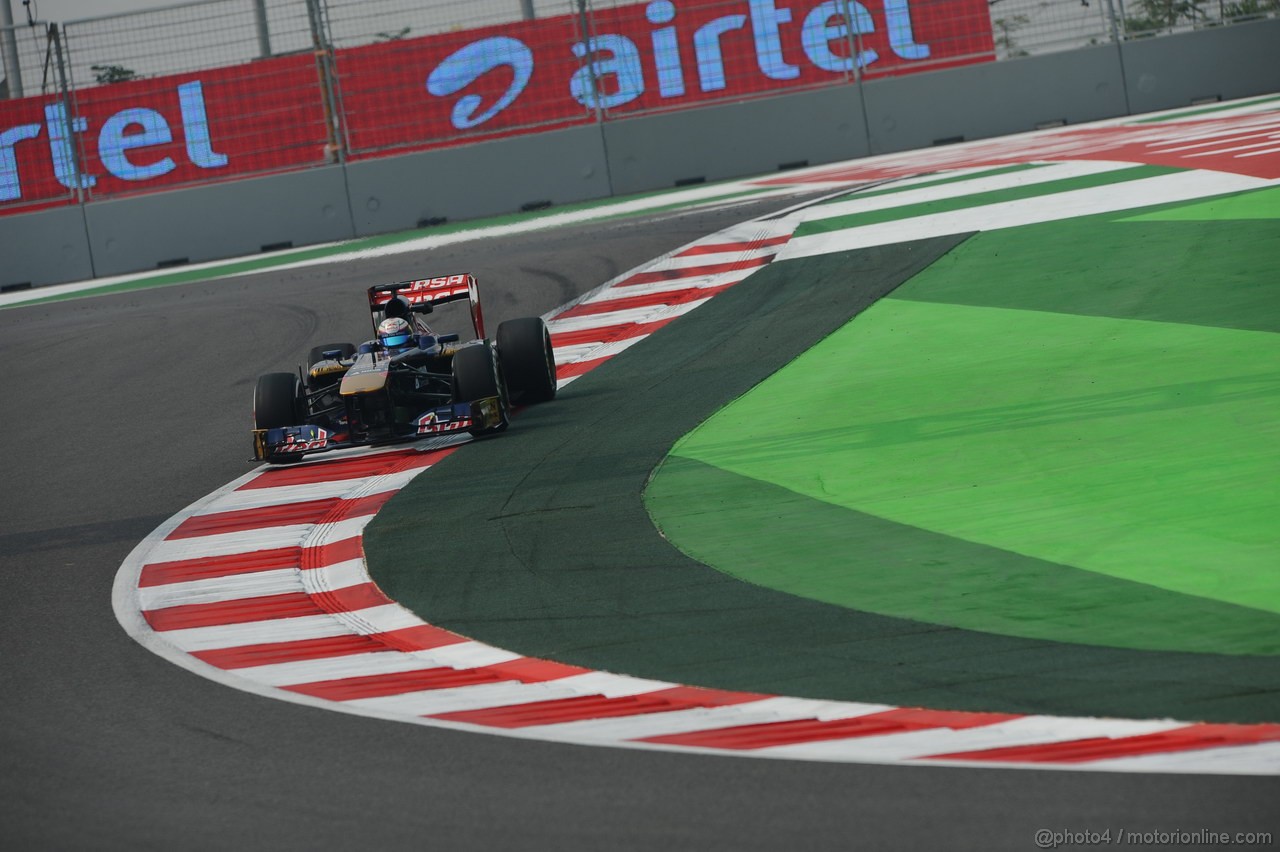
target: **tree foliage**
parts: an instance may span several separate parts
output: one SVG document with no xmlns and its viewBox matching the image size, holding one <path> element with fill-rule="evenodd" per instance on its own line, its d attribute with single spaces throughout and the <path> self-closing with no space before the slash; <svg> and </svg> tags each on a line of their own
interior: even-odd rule
<svg viewBox="0 0 1280 852">
<path fill-rule="evenodd" d="M 110 84 L 129 81 L 138 78 L 137 72 L 120 65 L 91 65 L 91 69 L 94 73 L 96 82 L 100 84 Z"/>
</svg>

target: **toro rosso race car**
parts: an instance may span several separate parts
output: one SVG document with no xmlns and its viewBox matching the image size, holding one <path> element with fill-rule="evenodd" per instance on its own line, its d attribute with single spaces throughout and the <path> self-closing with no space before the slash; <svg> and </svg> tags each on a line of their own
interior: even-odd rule
<svg viewBox="0 0 1280 852">
<path fill-rule="evenodd" d="M 555 398 L 556 368 L 547 326 L 538 316 L 501 322 L 494 340 L 486 338 L 476 279 L 468 273 L 371 286 L 367 295 L 376 338 L 358 345 L 337 343 L 313 347 L 304 370 L 263 374 L 255 387 L 253 440 L 256 459 L 274 463 L 294 463 L 307 454 L 364 445 L 390 443 L 465 431 L 476 436 L 498 433 L 508 426 L 509 406 L 537 404 Z M 436 334 L 422 317 L 443 306 L 467 299 L 474 338 L 461 343 L 458 334 Z"/>
</svg>

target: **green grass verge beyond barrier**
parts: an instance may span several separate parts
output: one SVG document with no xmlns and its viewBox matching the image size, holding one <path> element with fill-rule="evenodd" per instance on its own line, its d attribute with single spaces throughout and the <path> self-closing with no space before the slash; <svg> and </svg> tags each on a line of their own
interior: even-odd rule
<svg viewBox="0 0 1280 852">
<path fill-rule="evenodd" d="M 845 607 L 1000 634 L 1125 648 L 1280 655 L 1280 334 L 1280 190 L 1273 189 L 1120 217 L 1113 214 L 984 233 L 968 241 L 681 440 L 646 492 L 648 508 L 669 540 L 698 560 L 750 582 Z M 737 531 L 760 530 L 746 543 Z"/>
</svg>

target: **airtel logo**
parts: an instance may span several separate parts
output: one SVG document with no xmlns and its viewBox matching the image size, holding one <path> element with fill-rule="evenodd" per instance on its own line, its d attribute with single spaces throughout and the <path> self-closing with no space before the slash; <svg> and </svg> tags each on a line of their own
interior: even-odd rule
<svg viewBox="0 0 1280 852">
<path fill-rule="evenodd" d="M 748 27 L 753 38 L 756 63 L 761 75 L 774 81 L 794 80 L 802 74 L 799 66 L 784 60 L 784 36 L 796 42 L 811 65 L 825 72 L 842 73 L 866 67 L 882 59 L 875 49 L 861 49 L 854 55 L 844 55 L 851 37 L 876 33 L 877 22 L 869 9 L 859 1 L 831 0 L 812 6 L 797 26 L 783 27 L 793 21 L 793 9 L 777 7 L 777 0 L 747 0 L 747 13 L 723 15 L 696 28 L 691 35 L 698 87 L 703 94 L 726 88 L 722 38 Z M 480 39 L 450 54 L 427 76 L 426 89 L 433 97 L 455 95 L 490 72 L 509 66 L 514 77 L 501 97 L 482 111 L 480 95 L 464 95 L 452 106 L 451 121 L 457 129 L 473 128 L 494 118 L 518 99 L 535 73 L 535 53 L 520 39 L 503 36 Z M 585 108 L 616 108 L 645 94 L 645 57 L 635 40 L 620 34 L 601 34 L 573 44 L 569 50 L 578 58 L 591 60 L 576 70 L 566 83 L 570 96 Z M 684 97 L 688 86 L 681 53 L 676 4 L 668 0 L 655 0 L 645 7 L 645 20 L 660 27 L 649 34 L 651 64 L 658 83 L 658 95 L 664 99 Z M 884 0 L 884 26 L 891 51 L 901 59 L 918 60 L 930 57 L 930 46 L 915 41 L 908 0 Z M 617 90 L 605 95 L 599 91 L 597 80 L 613 75 Z"/>
<path fill-rule="evenodd" d="M 171 156 L 146 160 L 143 149 L 170 144 L 174 138 L 170 124 L 159 111 L 143 107 L 131 107 L 115 113 L 105 120 L 98 132 L 96 149 L 99 161 L 108 173 L 127 182 L 148 180 L 171 172 L 178 166 Z M 23 198 L 15 147 L 19 144 L 38 139 L 47 128 L 47 140 L 56 180 L 67 189 L 89 189 L 96 185 L 97 178 L 76 167 L 74 135 L 88 132 L 88 121 L 85 117 L 69 118 L 64 103 L 56 102 L 44 106 L 45 122 L 19 125 L 0 132 L 0 202 Z M 227 165 L 229 157 L 215 151 L 209 134 L 207 112 L 202 83 L 197 80 L 177 87 L 185 152 L 191 164 L 204 169 L 217 169 Z"/>
</svg>

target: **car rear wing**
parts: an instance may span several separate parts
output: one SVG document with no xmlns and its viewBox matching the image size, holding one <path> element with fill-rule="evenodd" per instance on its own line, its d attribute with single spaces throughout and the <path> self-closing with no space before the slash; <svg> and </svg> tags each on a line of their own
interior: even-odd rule
<svg viewBox="0 0 1280 852">
<path fill-rule="evenodd" d="M 465 298 L 469 299 L 471 317 L 477 338 L 485 338 L 484 327 L 477 282 L 473 274 L 458 274 L 425 278 L 371 286 L 368 291 L 369 307 L 375 318 L 374 323 L 376 328 L 378 316 L 394 316 L 399 311 L 430 313 L 435 305 L 456 301 Z"/>
</svg>

